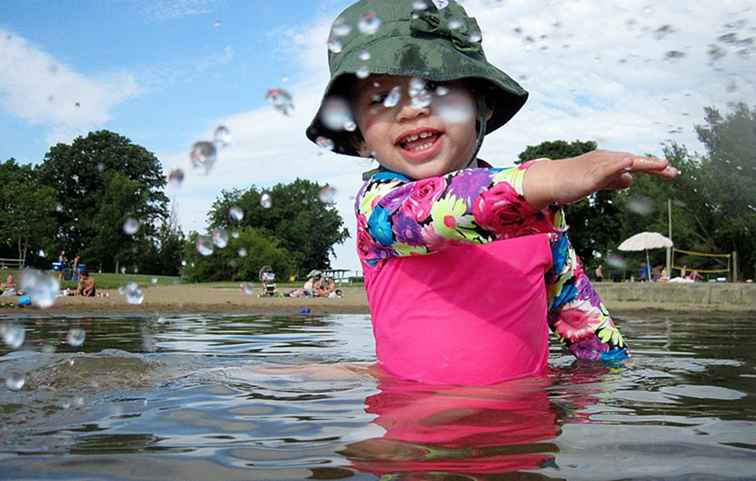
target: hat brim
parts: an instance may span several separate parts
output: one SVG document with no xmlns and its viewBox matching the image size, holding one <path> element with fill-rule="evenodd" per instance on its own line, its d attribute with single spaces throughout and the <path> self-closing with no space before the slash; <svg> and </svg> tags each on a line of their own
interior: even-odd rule
<svg viewBox="0 0 756 481">
<path fill-rule="evenodd" d="M 340 96 L 350 100 L 357 80 L 356 72 L 367 65 L 371 75 L 392 75 L 417 77 L 437 82 L 469 79 L 474 81 L 476 86 L 482 86 L 484 91 L 475 93 L 485 96 L 492 102 L 493 112 L 486 126 L 486 134 L 491 133 L 508 122 L 525 104 L 528 94 L 516 81 L 487 61 L 483 55 L 477 58 L 462 54 L 453 47 L 451 43 L 441 38 L 418 38 L 414 36 L 401 35 L 392 37 L 382 37 L 377 41 L 374 50 L 369 43 L 366 49 L 372 55 L 368 61 L 359 59 L 361 51 L 353 50 L 344 54 L 337 67 L 333 69 L 336 73 L 326 87 L 323 100 L 333 96 Z M 321 107 L 306 132 L 307 138 L 316 143 L 319 136 L 333 140 L 335 152 L 347 155 L 360 156 L 354 141 L 360 138 L 359 130 L 352 132 L 331 130 L 321 120 L 323 105 L 321 101 Z"/>
</svg>

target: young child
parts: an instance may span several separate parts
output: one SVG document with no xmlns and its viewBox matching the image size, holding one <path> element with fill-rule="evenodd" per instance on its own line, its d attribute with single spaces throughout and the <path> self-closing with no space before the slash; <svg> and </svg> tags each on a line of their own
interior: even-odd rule
<svg viewBox="0 0 756 481">
<path fill-rule="evenodd" d="M 670 179 L 679 173 L 665 161 L 621 152 L 596 151 L 573 158 L 553 161 L 544 159 L 505 169 L 494 168 L 476 157 L 484 137 L 506 123 L 524 104 L 528 94 L 512 78 L 486 61 L 477 24 L 456 1 L 361 0 L 346 9 L 334 23 L 329 58 L 331 77 L 319 112 L 306 133 L 319 146 L 333 143 L 336 153 L 374 157 L 381 167 L 370 174 L 356 198 L 357 246 L 365 277 L 379 365 L 394 376 L 429 383 L 458 384 L 487 384 L 544 373 L 547 365 L 549 327 L 577 358 L 610 361 L 628 358 L 626 343 L 588 279 L 570 243 L 561 206 L 606 188 L 629 188 L 633 173 L 647 173 Z"/>
</svg>

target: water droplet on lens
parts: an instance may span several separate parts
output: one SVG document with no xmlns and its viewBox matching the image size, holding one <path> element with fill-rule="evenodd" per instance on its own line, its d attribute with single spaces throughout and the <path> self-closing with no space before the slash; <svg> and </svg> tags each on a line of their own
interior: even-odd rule
<svg viewBox="0 0 756 481">
<path fill-rule="evenodd" d="M 218 28 L 222 26 L 222 22 L 218 20 L 217 20 L 213 22 L 213 26 L 214 28 Z"/>
<path fill-rule="evenodd" d="M 352 27 L 342 19 L 338 19 L 333 23 L 332 30 L 333 35 L 338 36 L 345 36 L 352 32 Z"/>
<path fill-rule="evenodd" d="M 329 204 L 334 203 L 337 191 L 334 187 L 327 185 L 321 189 L 319 193 L 319 199 L 323 202 Z"/>
<path fill-rule="evenodd" d="M 270 88 L 266 94 L 266 99 L 273 107 L 284 115 L 288 117 L 294 108 L 293 98 L 289 92 L 280 88 Z"/>
<path fill-rule="evenodd" d="M 124 287 L 122 295 L 125 295 L 128 304 L 135 305 L 142 304 L 144 299 L 144 295 L 138 285 L 134 282 L 130 282 Z M 120 288 L 118 292 L 121 292 Z"/>
<path fill-rule="evenodd" d="M 626 263 L 623 257 L 615 254 L 609 254 L 607 257 L 607 261 L 608 265 L 614 268 L 619 269 L 626 269 Z"/>
<path fill-rule="evenodd" d="M 0 334 L 2 334 L 3 341 L 10 349 L 18 349 L 23 344 L 25 337 L 25 328 L 14 324 L 3 324 L 0 328 Z"/>
<path fill-rule="evenodd" d="M 47 308 L 53 305 L 59 294 L 60 285 L 57 276 L 49 275 L 33 269 L 27 269 L 21 275 L 21 279 L 20 284 L 21 290 L 31 297 L 32 304 L 41 308 Z"/>
<path fill-rule="evenodd" d="M 227 147 L 231 142 L 231 134 L 229 130 L 226 126 L 222 125 L 216 128 L 214 132 L 214 141 L 217 146 L 221 148 Z"/>
<path fill-rule="evenodd" d="M 198 141 L 193 146 L 190 155 L 191 165 L 195 170 L 199 170 L 205 174 L 209 173 L 217 159 L 217 151 L 215 146 L 213 143 L 205 141 Z"/>
<path fill-rule="evenodd" d="M 677 60 L 682 58 L 686 55 L 684 52 L 676 50 L 670 50 L 665 53 L 665 59 L 668 60 L 672 61 Z"/>
<path fill-rule="evenodd" d="M 73 328 L 69 330 L 66 338 L 66 342 L 73 347 L 78 347 L 82 346 L 85 341 L 86 335 L 86 331 L 82 329 L 78 328 Z"/>
<path fill-rule="evenodd" d="M 243 294 L 248 295 L 252 295 L 253 293 L 253 285 L 250 283 L 244 283 L 240 286 L 243 293 Z"/>
<path fill-rule="evenodd" d="M 187 265 L 187 264 L 186 260 L 182 260 L 181 263 L 182 267 L 186 267 Z"/>
<path fill-rule="evenodd" d="M 429 91 L 423 90 L 423 91 L 412 97 L 412 103 L 413 107 L 420 109 L 426 108 L 431 105 L 432 101 L 432 96 Z"/>
<path fill-rule="evenodd" d="M 239 248 L 237 252 L 238 256 L 241 257 L 246 257 L 248 254 L 247 249 L 243 248 Z"/>
<path fill-rule="evenodd" d="M 37 253 L 38 256 L 41 257 L 45 257 L 46 254 L 45 254 L 44 250 L 40 249 Z"/>
<path fill-rule="evenodd" d="M 261 196 L 260 203 L 262 207 L 267 209 L 272 207 L 272 197 L 267 193 L 263 193 Z"/>
<path fill-rule="evenodd" d="M 123 226 L 123 230 L 126 235 L 132 235 L 136 234 L 139 229 L 140 225 L 139 221 L 132 218 L 128 218 L 125 222 Z"/>
<path fill-rule="evenodd" d="M 438 86 L 435 91 L 435 94 L 438 96 L 444 96 L 448 94 L 449 93 L 449 89 L 446 87 L 442 86 Z"/>
<path fill-rule="evenodd" d="M 225 248 L 228 243 L 228 232 L 224 229 L 215 229 L 211 232 L 212 236 L 213 243 L 216 247 L 221 248 Z"/>
<path fill-rule="evenodd" d="M 655 211 L 655 207 L 653 202 L 650 198 L 642 196 L 638 196 L 628 200 L 627 205 L 628 210 L 634 213 L 644 216 L 650 215 Z"/>
<path fill-rule="evenodd" d="M 370 74 L 370 72 L 367 66 L 362 66 L 357 69 L 357 70 L 355 74 L 358 78 L 362 79 L 367 78 Z"/>
<path fill-rule="evenodd" d="M 381 25 L 381 21 L 375 12 L 370 11 L 362 15 L 358 23 L 358 28 L 361 33 L 369 35 L 375 34 Z"/>
<path fill-rule="evenodd" d="M 330 38 L 327 44 L 327 46 L 329 51 L 335 54 L 339 54 L 342 50 L 343 48 L 342 43 L 338 40 L 334 38 Z"/>
<path fill-rule="evenodd" d="M 414 77 L 410 81 L 409 86 L 409 90 L 408 92 L 411 97 L 413 97 L 419 94 L 425 90 L 426 82 L 422 79 Z"/>
<path fill-rule="evenodd" d="M 320 136 L 316 138 L 316 141 L 317 145 L 323 149 L 328 150 L 330 151 L 334 149 L 335 145 L 333 141 L 329 138 Z"/>
<path fill-rule="evenodd" d="M 474 32 L 469 35 L 469 40 L 472 42 L 476 43 L 481 42 L 482 38 L 480 32 Z"/>
<path fill-rule="evenodd" d="M 336 131 L 343 131 L 346 123 L 353 121 L 351 108 L 346 100 L 340 97 L 329 97 L 324 100 L 320 116 L 322 121 L 328 129 Z"/>
<path fill-rule="evenodd" d="M 208 256 L 214 253 L 213 243 L 212 239 L 208 236 L 204 235 L 198 235 L 196 241 L 196 248 L 198 253 L 203 256 Z"/>
<path fill-rule="evenodd" d="M 456 30 L 462 27 L 463 23 L 459 20 L 455 19 L 453 19 L 448 22 L 449 29 L 454 30 Z"/>
<path fill-rule="evenodd" d="M 371 57 L 371 55 L 369 51 L 367 50 L 362 50 L 359 54 L 358 56 L 360 60 L 364 61 L 368 61 Z"/>
<path fill-rule="evenodd" d="M 389 95 L 385 99 L 383 103 L 384 107 L 388 108 L 392 108 L 396 106 L 400 102 L 401 98 L 401 87 L 397 86 L 391 89 Z"/>
<path fill-rule="evenodd" d="M 171 170 L 168 176 L 168 181 L 171 186 L 172 187 L 176 188 L 180 187 L 183 182 L 184 178 L 184 172 L 181 168 L 177 168 Z"/>
<path fill-rule="evenodd" d="M 124 274 L 126 273 L 126 267 L 122 267 L 121 269 L 121 273 Z"/>
<path fill-rule="evenodd" d="M 467 96 L 451 94 L 437 99 L 433 106 L 438 113 L 438 115 L 451 124 L 461 124 L 466 122 L 475 116 L 475 107 Z"/>
<path fill-rule="evenodd" d="M 25 384 L 25 378 L 23 375 L 16 373 L 12 372 L 8 374 L 5 380 L 6 387 L 11 390 L 16 391 L 21 390 Z"/>
<path fill-rule="evenodd" d="M 231 232 L 231 236 L 234 240 L 235 239 L 239 238 L 239 232 L 236 230 L 235 230 Z"/>
<path fill-rule="evenodd" d="M 344 124 L 343 128 L 347 131 L 352 132 L 356 130 L 356 123 L 352 120 L 347 120 Z"/>
<path fill-rule="evenodd" d="M 425 0 L 417 0 L 413 2 L 412 6 L 413 10 L 421 11 L 426 10 L 428 6 Z"/>
<path fill-rule="evenodd" d="M 234 206 L 229 209 L 229 217 L 233 220 L 237 222 L 241 221 L 244 217 L 244 213 L 242 209 L 237 206 Z"/>
</svg>

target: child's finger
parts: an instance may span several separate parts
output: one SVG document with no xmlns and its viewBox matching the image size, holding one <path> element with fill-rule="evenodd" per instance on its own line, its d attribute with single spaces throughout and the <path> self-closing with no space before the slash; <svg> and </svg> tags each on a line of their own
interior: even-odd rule
<svg viewBox="0 0 756 481">
<path fill-rule="evenodd" d="M 612 180 L 605 188 L 615 190 L 620 190 L 628 188 L 633 184 L 633 176 L 629 173 L 625 172 L 614 178 Z"/>
<path fill-rule="evenodd" d="M 668 159 L 662 159 L 653 157 L 635 156 L 632 159 L 632 164 L 631 171 L 636 172 L 653 172 L 665 170 L 669 165 Z"/>
<path fill-rule="evenodd" d="M 662 170 L 656 171 L 651 171 L 645 172 L 649 174 L 660 177 L 664 179 L 670 180 L 675 178 L 680 175 L 680 171 L 676 168 L 671 166 L 668 166 Z"/>
</svg>

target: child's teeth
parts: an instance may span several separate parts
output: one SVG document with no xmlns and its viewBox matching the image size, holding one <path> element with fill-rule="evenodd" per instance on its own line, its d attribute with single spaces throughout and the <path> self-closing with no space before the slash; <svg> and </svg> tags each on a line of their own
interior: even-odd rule
<svg viewBox="0 0 756 481">
<path fill-rule="evenodd" d="M 407 142 L 413 142 L 417 140 L 418 138 L 418 136 L 414 135 L 409 137 L 408 136 Z"/>
<path fill-rule="evenodd" d="M 426 138 L 431 135 L 431 134 L 427 132 L 424 132 L 420 134 L 420 138 Z"/>
</svg>

